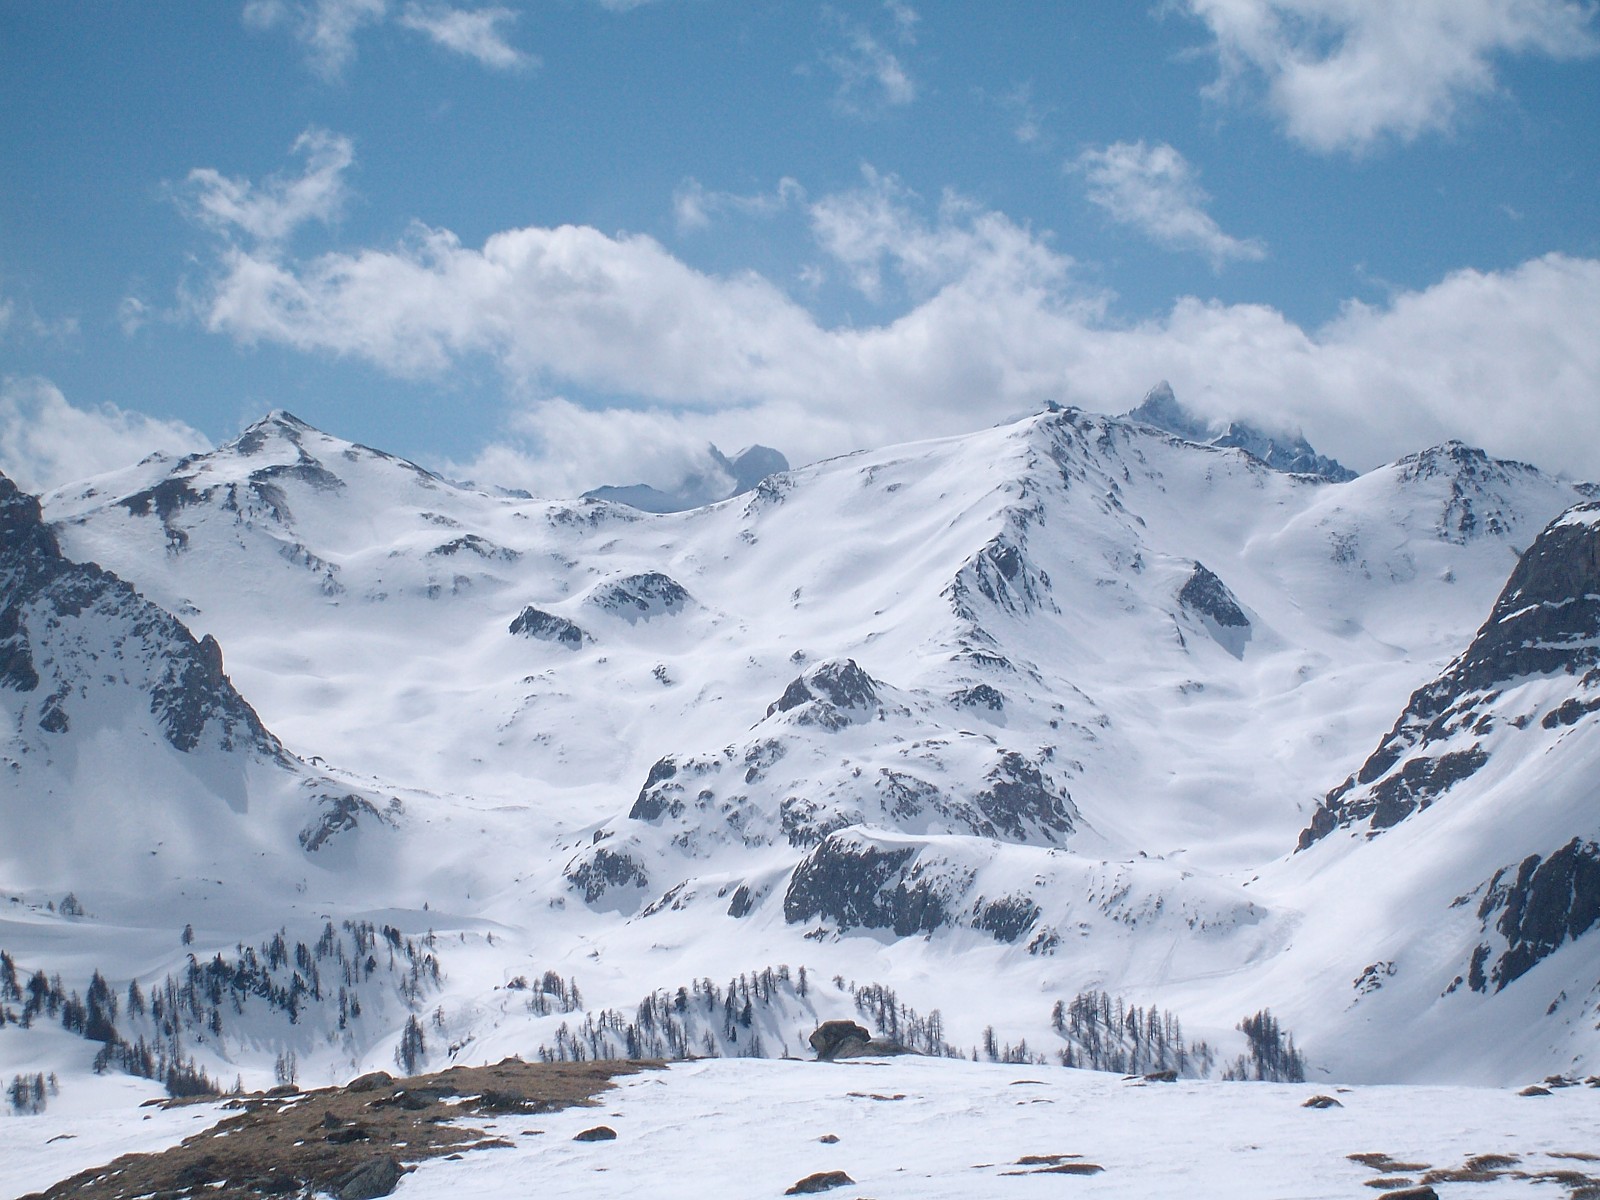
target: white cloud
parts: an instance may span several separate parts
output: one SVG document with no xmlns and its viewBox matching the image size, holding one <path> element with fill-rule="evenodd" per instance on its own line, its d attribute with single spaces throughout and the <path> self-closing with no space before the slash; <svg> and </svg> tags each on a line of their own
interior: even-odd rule
<svg viewBox="0 0 1600 1200">
<path fill-rule="evenodd" d="M 474 60 L 487 67 L 504 70 L 529 65 L 538 61 L 508 43 L 503 28 L 516 20 L 517 12 L 497 4 L 480 8 L 460 8 L 448 3 L 410 0 L 395 19 L 389 0 L 247 0 L 242 13 L 247 26 L 268 31 L 284 26 L 304 48 L 309 67 L 328 82 L 336 81 L 356 55 L 357 37 L 365 28 L 380 26 L 394 18 L 400 27 L 423 35 L 442 48 Z M 606 7 L 620 7 L 615 1 Z"/>
<path fill-rule="evenodd" d="M 839 79 L 834 101 L 842 111 L 857 115 L 869 115 L 891 107 L 907 106 L 915 100 L 919 88 L 894 45 L 904 48 L 914 44 L 918 15 L 910 5 L 894 0 L 888 0 L 883 6 L 887 29 L 881 35 L 866 23 L 847 17 L 832 8 L 824 10 L 837 42 L 824 56 L 824 62 Z"/>
<path fill-rule="evenodd" d="M 473 59 L 488 67 L 507 71 L 528 65 L 534 60 L 508 43 L 503 27 L 515 22 L 518 14 L 510 9 L 498 6 L 472 10 L 458 9 L 442 5 L 409 3 L 400 17 L 400 25 L 426 35 L 443 48 Z"/>
<path fill-rule="evenodd" d="M 1265 246 L 1257 239 L 1239 239 L 1223 232 L 1204 207 L 1210 198 L 1200 189 L 1192 167 L 1178 151 L 1164 143 L 1149 146 L 1142 140 L 1133 143 L 1117 142 L 1102 148 L 1085 150 L 1071 166 L 1086 176 L 1088 200 L 1105 210 L 1115 221 L 1135 228 L 1154 241 L 1168 248 L 1197 251 L 1208 256 L 1216 270 L 1233 259 L 1259 260 L 1265 257 Z"/>
<path fill-rule="evenodd" d="M 19 301 L 13 297 L 0 295 L 0 341 L 19 338 L 63 345 L 76 338 L 80 331 L 78 318 L 69 315 L 52 318 L 42 317 L 27 299 Z"/>
<path fill-rule="evenodd" d="M 309 64 L 315 72 L 330 81 L 338 78 L 355 53 L 355 36 L 363 27 L 379 23 L 387 16 L 388 0 L 247 0 L 243 12 L 246 24 L 259 30 L 287 26 L 294 37 L 304 46 Z"/>
<path fill-rule="evenodd" d="M 208 167 L 190 171 L 187 181 L 199 220 L 224 233 L 242 232 L 260 243 L 279 243 L 307 221 L 332 222 L 338 215 L 348 195 L 342 177 L 355 158 L 350 139 L 313 128 L 299 136 L 290 151 L 306 158 L 305 169 L 298 177 L 271 176 L 260 185 L 227 177 Z"/>
<path fill-rule="evenodd" d="M 1253 76 L 1265 82 L 1268 100 L 1293 139 L 1319 151 L 1366 151 L 1389 136 L 1406 143 L 1426 133 L 1450 129 L 1464 102 L 1492 93 L 1497 86 L 1495 59 L 1509 54 L 1535 54 L 1559 59 L 1591 55 L 1600 50 L 1594 24 L 1595 6 L 1570 0 L 1180 0 L 1186 10 L 1209 26 L 1222 69 L 1214 94 L 1225 94 Z"/>
<path fill-rule="evenodd" d="M 1057 400 L 1104 412 L 1129 408 L 1156 379 L 1169 378 L 1184 401 L 1207 413 L 1302 427 L 1319 448 L 1360 467 L 1454 436 L 1555 468 L 1600 473 L 1600 340 L 1593 338 L 1593 314 L 1600 310 L 1600 261 L 1550 255 L 1502 272 L 1459 272 L 1421 290 L 1398 291 L 1381 306 L 1353 304 L 1323 328 L 1302 328 L 1271 307 L 1183 298 L 1164 315 L 1132 324 L 1111 317 L 1109 298 L 1076 282 L 1073 261 L 1028 227 L 952 194 L 929 207 L 888 176 L 868 171 L 859 189 L 815 200 L 807 210 L 820 253 L 891 309 L 879 324 L 826 327 L 798 300 L 755 272 L 721 276 L 695 270 L 651 238 L 576 226 L 512 228 L 470 247 L 447 231 L 418 227 L 401 244 L 295 260 L 263 247 L 226 246 L 195 312 L 209 329 L 244 343 L 268 342 L 361 360 L 396 376 L 437 377 L 477 359 L 498 365 L 512 394 L 535 397 L 524 420 L 508 428 L 505 462 L 520 462 L 521 480 L 594 482 L 646 477 L 639 457 L 652 445 L 688 455 L 709 438 L 728 448 L 759 439 L 800 460 L 893 441 L 960 432 Z M 538 400 L 557 390 L 584 402 Z"/>
<path fill-rule="evenodd" d="M 674 192 L 673 205 L 675 222 L 680 233 L 685 234 L 709 228 L 714 217 L 727 213 L 748 217 L 763 218 L 773 216 L 805 201 L 805 192 L 796 180 L 786 177 L 780 180 L 775 190 L 769 193 L 742 194 L 707 190 L 698 180 L 690 177 Z"/>
<path fill-rule="evenodd" d="M 182 422 L 158 420 L 108 404 L 92 409 L 75 408 L 51 382 L 36 378 L 0 380 L 0 469 L 25 491 L 38 492 L 134 463 L 156 450 L 178 455 L 211 449 L 208 439 Z"/>
</svg>

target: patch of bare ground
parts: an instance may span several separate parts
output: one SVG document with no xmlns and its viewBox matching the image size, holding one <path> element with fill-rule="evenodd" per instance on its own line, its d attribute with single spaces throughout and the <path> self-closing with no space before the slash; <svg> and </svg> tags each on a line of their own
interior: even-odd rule
<svg viewBox="0 0 1600 1200">
<path fill-rule="evenodd" d="M 527 1063 L 513 1058 L 488 1067 L 454 1067 L 442 1072 L 396 1080 L 383 1073 L 361 1077 L 345 1087 L 241 1096 L 226 1103 L 238 1112 L 162 1153 L 124 1155 L 105 1166 L 85 1171 L 22 1200 L 122 1200 L 156 1196 L 169 1200 L 203 1196 L 208 1200 L 253 1200 L 258 1197 L 303 1195 L 313 1190 L 349 1200 L 362 1200 L 392 1193 L 400 1175 L 420 1161 L 514 1144 L 470 1122 L 502 1122 L 594 1103 L 614 1078 L 660 1064 L 615 1062 L 564 1064 Z"/>
<path fill-rule="evenodd" d="M 1105 1169 L 1097 1164 L 1080 1161 L 1083 1156 L 1076 1154 L 1045 1154 L 1041 1155 L 1025 1155 L 1018 1159 L 1015 1165 L 1027 1169 L 1002 1171 L 1001 1176 L 1014 1176 L 1038 1174 L 1091 1175 L 1100 1173 Z"/>
<path fill-rule="evenodd" d="M 1376 1171 L 1387 1174 L 1406 1174 L 1429 1170 L 1433 1164 L 1400 1161 L 1383 1152 L 1367 1152 L 1346 1155 L 1348 1159 Z"/>
</svg>

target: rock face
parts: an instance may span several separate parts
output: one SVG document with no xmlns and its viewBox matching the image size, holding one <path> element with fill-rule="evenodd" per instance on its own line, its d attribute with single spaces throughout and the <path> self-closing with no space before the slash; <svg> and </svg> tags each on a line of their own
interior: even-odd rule
<svg viewBox="0 0 1600 1200">
<path fill-rule="evenodd" d="M 1473 953 L 1467 982 L 1474 991 L 1501 990 L 1567 943 L 1580 937 L 1600 923 L 1600 844 L 1575 838 L 1547 856 L 1531 855 L 1514 868 L 1506 866 L 1490 880 L 1477 914 L 1487 938 Z"/>
<path fill-rule="evenodd" d="M 1224 629 L 1247 629 L 1251 624 L 1234 596 L 1218 577 L 1201 563 L 1195 562 L 1193 571 L 1179 592 L 1178 599 L 1183 606 L 1198 615 L 1209 619 Z"/>
<path fill-rule="evenodd" d="M 0 478 L 0 685 L 25 696 L 20 719 L 49 734 L 67 734 L 79 712 L 99 709 L 101 691 L 124 693 L 121 678 L 140 692 L 168 744 L 185 754 L 206 745 L 223 751 L 250 750 L 269 757 L 282 757 L 282 748 L 223 673 L 221 648 L 209 635 L 198 640 L 175 618 L 144 600 L 126 583 L 92 563 L 74 563 L 64 558 L 54 535 L 43 525 L 37 500 L 20 492 L 8 478 Z M 122 676 L 107 676 L 101 663 L 103 643 L 110 643 L 125 664 Z"/>
<path fill-rule="evenodd" d="M 691 598 L 688 592 L 674 580 L 659 571 L 622 577 L 602 584 L 589 595 L 587 602 L 604 611 L 620 615 L 631 623 L 665 614 L 674 614 L 682 610 Z"/>
<path fill-rule="evenodd" d="M 1575 693 L 1545 713 L 1540 727 L 1553 728 L 1578 721 L 1600 704 L 1600 599 L 1600 503 L 1576 505 L 1550 524 L 1519 560 L 1487 619 L 1469 646 L 1436 679 L 1414 692 L 1399 719 L 1358 771 L 1326 795 L 1298 842 L 1302 850 L 1336 829 L 1365 822 L 1373 832 L 1389 828 L 1436 801 L 1453 786 L 1480 770 L 1490 759 L 1484 743 L 1501 721 L 1493 705 L 1502 691 L 1520 681 L 1541 676 L 1568 676 Z"/>
<path fill-rule="evenodd" d="M 578 625 L 566 618 L 547 612 L 529 605 L 510 624 L 508 631 L 512 634 L 556 643 L 570 649 L 579 649 L 590 638 Z"/>
<path fill-rule="evenodd" d="M 788 712 L 808 704 L 814 705 L 805 716 L 807 722 L 829 728 L 838 728 L 853 721 L 869 718 L 877 709 L 880 702 L 872 681 L 852 659 L 826 663 L 804 676 L 796 678 L 766 711 L 768 718 L 779 712 Z"/>
</svg>

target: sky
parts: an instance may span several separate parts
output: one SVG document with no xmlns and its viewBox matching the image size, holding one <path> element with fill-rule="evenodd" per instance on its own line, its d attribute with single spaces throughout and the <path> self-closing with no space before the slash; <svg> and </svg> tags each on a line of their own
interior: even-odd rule
<svg viewBox="0 0 1600 1200">
<path fill-rule="evenodd" d="M 706 446 L 774 445 L 796 464 L 865 447 L 976 430 L 1057 403 L 1122 413 L 1163 378 L 1196 413 L 1303 432 L 1317 448 L 1361 470 L 1453 437 L 1578 478 L 1600 478 L 1600 13 L 1590 0 L 1168 0 L 1133 5 L 945 0 L 251 0 L 112 5 L 89 0 L 0 0 L 0 470 L 41 489 L 124 465 L 157 448 L 177 454 L 218 444 L 278 407 L 334 434 L 401 454 L 452 477 L 564 496 L 607 482 L 670 485 L 708 463 Z"/>
</svg>

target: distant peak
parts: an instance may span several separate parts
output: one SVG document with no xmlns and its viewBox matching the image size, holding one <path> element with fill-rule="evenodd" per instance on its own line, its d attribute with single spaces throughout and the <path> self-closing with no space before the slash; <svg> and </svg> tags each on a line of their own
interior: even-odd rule
<svg viewBox="0 0 1600 1200">
<path fill-rule="evenodd" d="M 1212 437 L 1210 425 L 1186 409 L 1179 403 L 1171 386 L 1165 379 L 1149 389 L 1140 405 L 1126 415 L 1131 419 L 1152 426 L 1190 441 L 1205 443 Z"/>
<path fill-rule="evenodd" d="M 1334 460 L 1317 454 L 1301 434 L 1269 434 L 1243 421 L 1230 420 L 1217 432 L 1216 427 L 1184 408 L 1178 401 L 1169 383 L 1163 380 L 1151 388 L 1140 405 L 1127 414 L 1128 418 L 1198 444 L 1241 450 L 1267 466 L 1287 473 L 1312 475 L 1334 482 L 1344 482 L 1356 477 L 1356 473 Z"/>
</svg>

